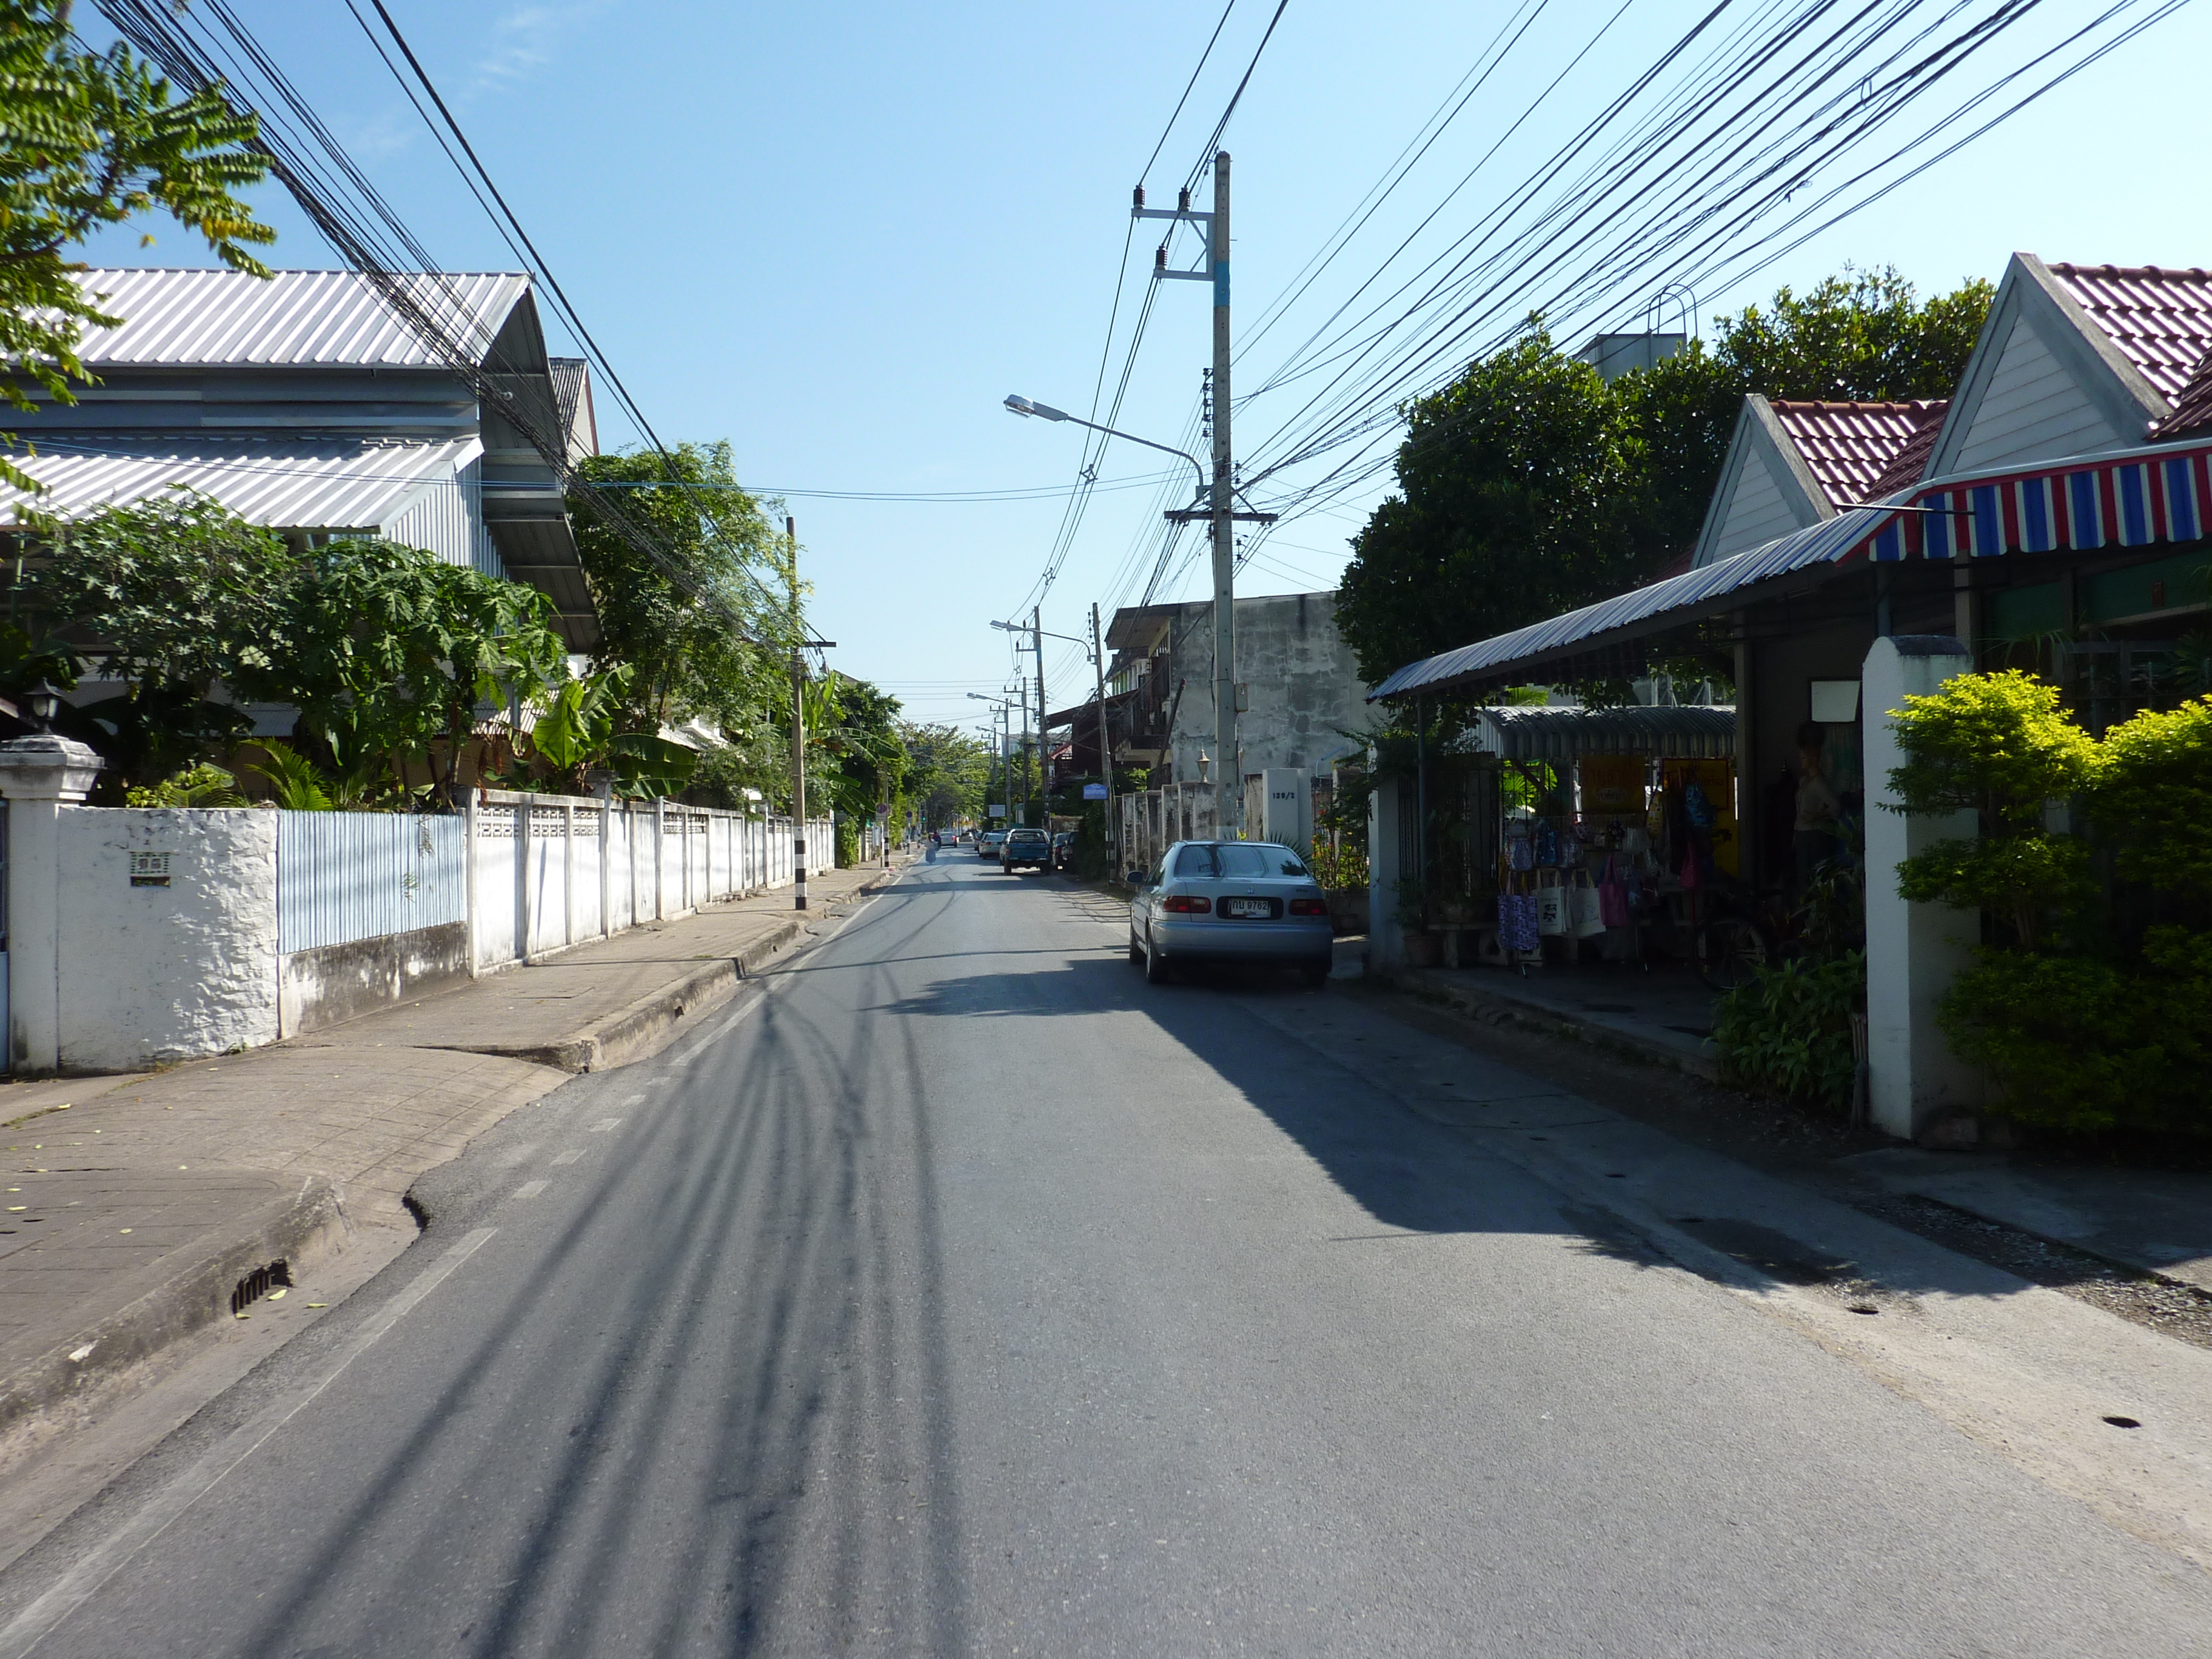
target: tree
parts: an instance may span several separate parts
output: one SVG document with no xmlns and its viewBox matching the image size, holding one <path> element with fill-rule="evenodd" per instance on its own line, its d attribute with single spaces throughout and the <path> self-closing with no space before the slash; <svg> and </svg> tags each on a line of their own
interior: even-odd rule
<svg viewBox="0 0 2212 1659">
<path fill-rule="evenodd" d="M 1397 458 L 1398 491 L 1381 503 L 1358 536 L 1339 593 L 1338 622 L 1370 683 L 1410 661 L 1586 605 L 1656 577 L 1694 542 L 1745 397 L 1879 399 L 1945 397 L 1964 368 L 1993 292 L 1978 280 L 1923 302 L 1893 270 L 1831 276 L 1802 297 L 1784 288 L 1771 307 L 1717 319 L 1712 348 L 1694 341 L 1678 356 L 1606 384 L 1588 367 L 1562 356 L 1539 326 L 1407 410 L 1408 430 Z"/>
<path fill-rule="evenodd" d="M 362 780 L 380 769 L 428 755 L 434 741 L 444 739 L 447 763 L 433 790 L 444 805 L 452 805 L 459 761 L 482 707 L 536 699 L 568 678 L 565 651 L 549 600 L 536 590 L 442 561 L 432 553 L 372 538 L 337 541 L 303 561 L 289 587 L 282 647 L 244 674 L 240 688 L 254 700 L 295 704 L 304 732 L 326 750 L 341 779 Z"/>
<path fill-rule="evenodd" d="M 105 508 L 62 530 L 17 586 L 17 605 L 78 657 L 96 659 L 105 677 L 125 682 L 125 692 L 78 711 L 102 733 L 99 744 L 125 781 L 150 785 L 184 763 L 225 747 L 249 729 L 238 710 L 211 700 L 217 686 L 263 677 L 291 647 L 294 618 L 289 601 L 299 559 L 276 534 L 252 526 L 206 495 L 179 488 L 125 507 Z M 52 661 L 54 653 L 27 647 L 27 661 Z"/>
<path fill-rule="evenodd" d="M 932 830 L 981 818 L 990 762 L 988 745 L 972 734 L 951 726 L 902 724 L 900 732 L 906 752 L 907 797 L 919 806 L 925 825 Z"/>
<path fill-rule="evenodd" d="M 176 100 L 171 87 L 119 44 L 103 54 L 87 52 L 70 32 L 67 0 L 0 0 L 0 398 L 29 412 L 33 385 L 58 402 L 74 402 L 70 382 L 90 380 L 76 352 L 83 327 L 118 324 L 72 278 L 85 268 L 66 256 L 90 231 L 161 209 L 201 236 L 226 264 L 262 276 L 270 274 L 246 249 L 271 243 L 276 236 L 232 193 L 263 179 L 269 163 L 253 147 L 258 129 L 252 115 L 232 112 L 217 86 Z M 33 492 L 36 483 L 0 455 L 0 481 Z"/>
<path fill-rule="evenodd" d="M 584 477 L 609 486 L 624 516 L 652 534 L 686 578 L 683 581 L 603 514 L 589 495 L 570 497 L 579 548 L 601 622 L 600 666 L 627 663 L 636 672 L 626 695 L 625 723 L 647 730 L 700 717 L 743 737 L 787 696 L 787 660 L 797 623 L 783 598 L 782 550 L 760 502 L 737 486 L 728 444 L 678 445 L 667 462 L 650 450 L 586 458 L 578 466 Z"/>
</svg>

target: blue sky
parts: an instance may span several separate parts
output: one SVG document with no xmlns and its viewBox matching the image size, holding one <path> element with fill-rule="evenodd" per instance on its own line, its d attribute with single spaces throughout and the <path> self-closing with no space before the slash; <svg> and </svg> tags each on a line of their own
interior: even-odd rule
<svg viewBox="0 0 2212 1659">
<path fill-rule="evenodd" d="M 1005 413 L 1006 392 L 1088 410 L 1123 258 L 1129 196 L 1221 12 L 1221 0 L 1135 0 L 1111 8 L 838 3 L 768 9 L 698 3 L 469 4 L 386 0 L 545 257 L 665 439 L 731 440 L 746 483 L 790 495 L 835 664 L 894 690 L 917 718 L 974 721 L 1013 661 L 990 622 L 1030 603 L 1063 517 L 1064 498 L 962 502 L 864 501 L 796 493 L 1066 490 L 1079 462 L 1077 433 Z M 1712 0 L 1449 5 L 1439 0 L 1291 0 L 1223 142 L 1236 155 L 1235 266 L 1240 339 L 1249 333 L 1510 21 L 1528 33 L 1388 201 L 1238 364 L 1239 399 L 1258 388 L 1493 144 L 1497 154 L 1415 241 L 1417 256 L 1462 232 L 1666 48 Z M 2212 264 L 2203 169 L 2185 135 L 2212 48 L 2212 6 L 2190 5 L 1989 137 L 1747 281 L 1722 275 L 1696 295 L 1705 318 L 1854 263 L 1896 265 L 1926 290 L 1999 273 L 2010 250 L 2112 263 Z M 508 269 L 514 263 L 337 0 L 236 0 L 237 8 L 444 265 Z M 1048 630 L 1083 633 L 1091 603 L 1134 602 L 1152 574 L 1164 488 L 1150 483 L 1096 492 L 1043 604 Z M 1211 333 L 1205 288 L 1162 283 L 1119 418 L 1125 428 L 1174 443 L 1190 428 Z M 1282 526 L 1257 551 L 1240 592 L 1327 588 L 1385 477 Z M 1271 0 L 1239 0 L 1148 179 L 1158 206 L 1188 172 L 1274 9 Z M 2021 61 L 2093 12 L 2049 5 L 1958 82 Z M 1239 403 L 1239 454 L 1262 450 L 1312 379 Z M 286 266 L 337 263 L 288 201 L 263 192 Z M 207 262 L 172 226 L 151 251 L 118 234 L 93 248 L 98 263 Z M 1665 256 L 1625 272 L 1608 303 L 1625 321 L 1671 277 Z M 1091 672 L 1076 647 L 1053 646 L 1046 658 L 1054 705 L 1081 696 Z M 1118 376 L 1152 243 L 1132 245 L 1113 368 Z M 1099 469 L 1106 483 L 1158 478 L 1160 458 L 1119 445 Z M 1160 598 L 1204 591 L 1193 538 L 1167 568 Z M 1492 302 L 1516 316 L 1539 295 L 1508 274 Z M 1611 17 L 1609 27 L 1547 99 L 1534 96 Z M 634 437 L 601 398 L 603 441 Z"/>
</svg>

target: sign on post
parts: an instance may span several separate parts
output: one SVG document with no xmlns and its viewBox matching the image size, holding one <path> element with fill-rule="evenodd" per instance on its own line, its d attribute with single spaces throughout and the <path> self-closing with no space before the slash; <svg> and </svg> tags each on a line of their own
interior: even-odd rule
<svg viewBox="0 0 2212 1659">
<path fill-rule="evenodd" d="M 987 804 L 987 815 L 994 817 L 1006 817 L 1007 812 L 1006 805 L 1002 803 Z"/>
<path fill-rule="evenodd" d="M 1090 782 L 1084 786 L 1083 799 L 1087 801 L 1096 800 L 1102 801 L 1109 799 L 1108 787 L 1102 782 Z"/>
</svg>

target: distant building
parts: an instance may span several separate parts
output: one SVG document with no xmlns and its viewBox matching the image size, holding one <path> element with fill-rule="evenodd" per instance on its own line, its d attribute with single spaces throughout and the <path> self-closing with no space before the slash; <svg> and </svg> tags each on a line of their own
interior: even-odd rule
<svg viewBox="0 0 2212 1659">
<path fill-rule="evenodd" d="M 1240 599 L 1236 601 L 1236 671 L 1240 703 L 1238 776 L 1284 767 L 1325 776 L 1333 761 L 1361 750 L 1362 743 L 1346 733 L 1365 731 L 1371 719 L 1352 653 L 1335 626 L 1334 591 Z M 1201 752 L 1215 765 L 1212 601 L 1200 600 L 1117 611 L 1105 640 L 1113 654 L 1109 672 L 1116 717 L 1110 724 L 1120 763 L 1152 767 L 1155 783 L 1197 783 Z M 1070 728 L 1079 743 L 1090 736 L 1079 720 Z"/>
<path fill-rule="evenodd" d="M 1591 365 L 1608 383 L 1626 373 L 1650 368 L 1678 354 L 1684 347 L 1686 337 L 1680 332 L 1603 333 L 1595 336 L 1574 354 L 1577 360 Z"/>
</svg>

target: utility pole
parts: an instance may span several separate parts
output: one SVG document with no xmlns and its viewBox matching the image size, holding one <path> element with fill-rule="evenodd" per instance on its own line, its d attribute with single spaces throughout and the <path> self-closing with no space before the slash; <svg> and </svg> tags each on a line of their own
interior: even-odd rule
<svg viewBox="0 0 2212 1659">
<path fill-rule="evenodd" d="M 1102 776 L 1106 793 L 1102 811 L 1109 870 L 1114 880 L 1121 880 L 1121 870 L 1115 855 L 1117 827 L 1112 788 L 1112 770 L 1098 607 L 1095 602 L 1091 608 L 1091 638 L 1097 697 L 1097 729 Z"/>
<path fill-rule="evenodd" d="M 1212 524 L 1214 623 L 1213 635 L 1216 727 L 1216 836 L 1242 837 L 1243 776 L 1239 755 L 1235 667 L 1234 573 L 1231 416 L 1230 155 L 1223 150 L 1215 156 L 1213 209 L 1210 231 L 1213 291 L 1212 319 L 1213 400 Z"/>
<path fill-rule="evenodd" d="M 1037 713 L 1037 744 L 1039 778 L 1040 827 L 1049 830 L 1049 759 L 1044 665 L 1042 645 L 1041 608 L 1033 606 L 1032 626 L 1032 646 L 1036 659 Z"/>
<path fill-rule="evenodd" d="M 794 517 L 786 517 L 793 639 L 790 660 L 792 690 L 792 729 L 791 749 L 794 849 L 794 909 L 800 912 L 807 910 L 805 789 L 804 770 L 805 743 L 804 695 L 806 679 L 804 651 L 805 635 L 800 599 Z"/>
<path fill-rule="evenodd" d="M 1214 775 L 1217 836 L 1241 838 L 1243 782 L 1236 691 L 1234 593 L 1236 521 L 1272 522 L 1275 515 L 1234 510 L 1231 328 L 1231 156 L 1224 150 L 1214 156 L 1214 199 L 1210 214 L 1192 210 L 1188 190 L 1181 192 L 1175 210 L 1146 209 L 1141 185 L 1134 191 L 1133 217 L 1182 221 L 1204 229 L 1209 247 L 1206 270 L 1182 270 L 1167 267 L 1165 242 L 1157 250 L 1154 278 L 1209 281 L 1212 283 L 1212 475 L 1206 507 L 1170 512 L 1171 521 L 1206 520 L 1211 525 L 1213 586 L 1213 686 L 1216 720 Z"/>
</svg>

